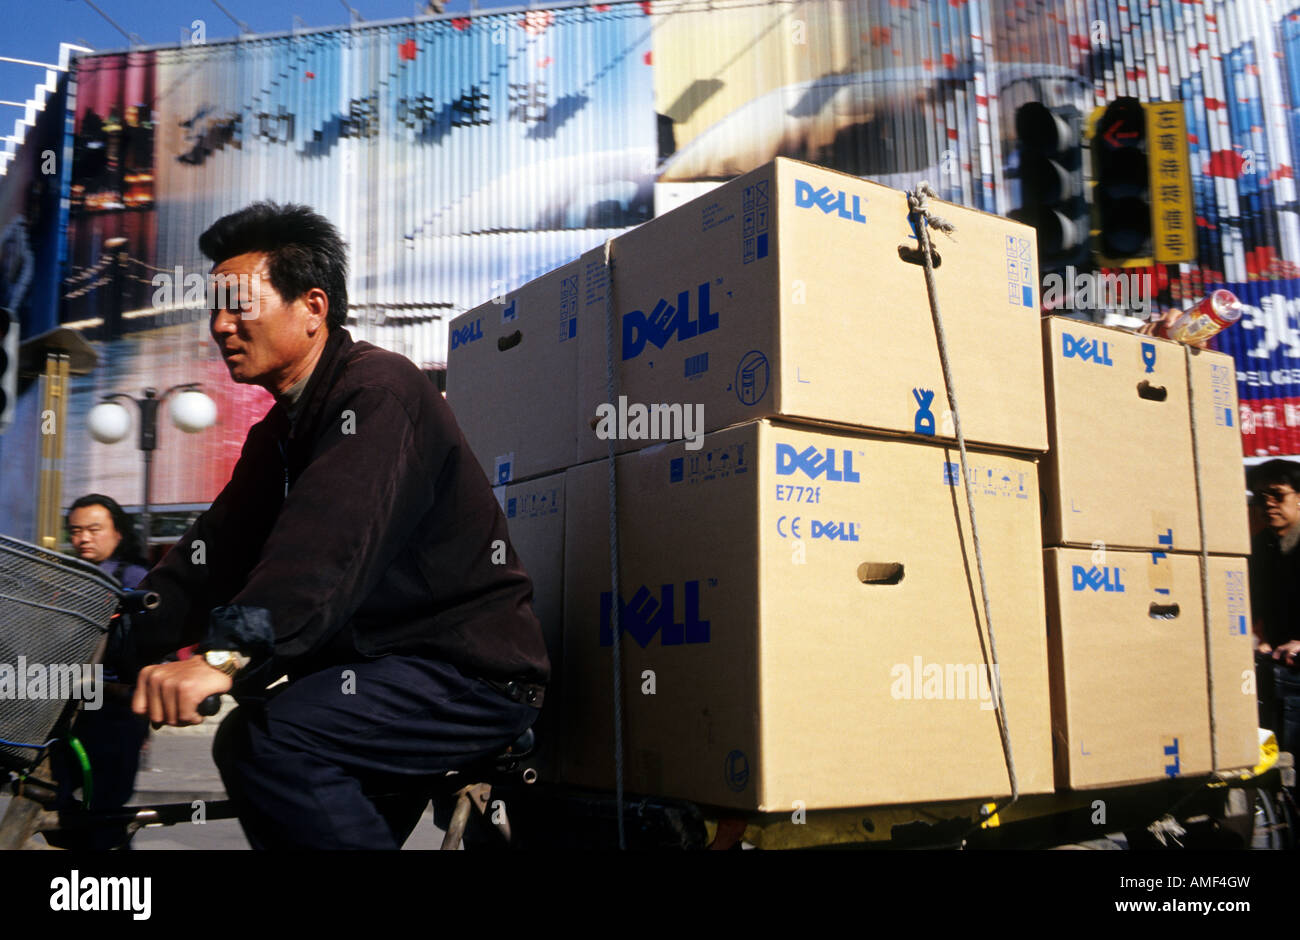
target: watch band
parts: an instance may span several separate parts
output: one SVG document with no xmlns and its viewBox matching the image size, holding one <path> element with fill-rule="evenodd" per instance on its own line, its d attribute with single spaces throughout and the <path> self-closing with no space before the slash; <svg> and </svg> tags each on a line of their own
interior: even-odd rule
<svg viewBox="0 0 1300 940">
<path fill-rule="evenodd" d="M 229 677 L 233 679 L 239 671 L 249 664 L 250 659 L 237 651 L 229 650 L 208 650 L 202 654 L 205 662 L 211 667 L 219 670 Z M 221 659 L 221 662 L 213 662 L 213 658 Z"/>
</svg>

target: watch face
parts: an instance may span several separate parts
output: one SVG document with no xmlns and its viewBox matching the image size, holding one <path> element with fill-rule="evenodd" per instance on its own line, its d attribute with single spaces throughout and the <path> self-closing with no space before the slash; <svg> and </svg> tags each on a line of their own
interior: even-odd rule
<svg viewBox="0 0 1300 940">
<path fill-rule="evenodd" d="M 232 657 L 231 653 L 227 651 L 208 651 L 205 655 L 205 660 L 211 665 L 217 667 L 222 666 L 231 661 Z"/>
</svg>

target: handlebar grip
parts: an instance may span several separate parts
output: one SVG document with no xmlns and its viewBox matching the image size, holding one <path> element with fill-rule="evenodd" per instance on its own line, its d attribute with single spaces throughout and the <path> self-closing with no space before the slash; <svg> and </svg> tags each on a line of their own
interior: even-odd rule
<svg viewBox="0 0 1300 940">
<path fill-rule="evenodd" d="M 137 614 L 156 609 L 160 603 L 160 597 L 155 591 L 139 590 L 132 590 L 122 593 L 119 602 L 119 607 L 126 614 Z"/>
<path fill-rule="evenodd" d="M 219 712 L 221 705 L 221 695 L 210 695 L 197 705 L 197 713 L 204 717 L 211 717 Z"/>
</svg>

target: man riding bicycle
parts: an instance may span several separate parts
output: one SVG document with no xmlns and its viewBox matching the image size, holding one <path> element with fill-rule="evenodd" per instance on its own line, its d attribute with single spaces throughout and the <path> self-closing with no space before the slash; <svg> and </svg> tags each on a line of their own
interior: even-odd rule
<svg viewBox="0 0 1300 940">
<path fill-rule="evenodd" d="M 250 843 L 256 848 L 398 848 L 413 829 L 429 797 L 424 778 L 499 753 L 535 721 L 550 669 L 539 624 L 530 607 L 531 583 L 508 540 L 505 519 L 448 406 L 432 383 L 408 359 L 352 339 L 347 330 L 346 252 L 336 228 L 306 207 L 258 203 L 218 220 L 198 242 L 221 281 L 209 328 L 234 382 L 262 385 L 276 398 L 273 408 L 249 433 L 230 480 L 215 501 L 139 586 L 161 594 L 160 608 L 132 624 L 143 662 L 198 641 L 200 656 L 141 669 L 132 708 L 157 723 L 185 725 L 201 721 L 195 707 L 209 695 L 231 691 L 241 706 L 222 723 L 213 754 Z"/>
</svg>

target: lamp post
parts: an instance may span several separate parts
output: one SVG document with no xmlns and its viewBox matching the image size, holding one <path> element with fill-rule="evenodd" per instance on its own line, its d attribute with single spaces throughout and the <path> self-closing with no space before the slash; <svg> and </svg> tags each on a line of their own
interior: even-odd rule
<svg viewBox="0 0 1300 940">
<path fill-rule="evenodd" d="M 198 389 L 199 383 L 186 383 L 171 387 L 160 395 L 154 387 L 145 389 L 143 398 L 137 399 L 123 393 L 114 393 L 106 396 L 102 402 L 91 409 L 88 419 L 89 430 L 94 439 L 103 443 L 115 443 L 125 438 L 130 429 L 130 415 L 124 407 L 116 403 L 115 399 L 131 400 L 139 407 L 141 419 L 137 447 L 142 452 L 144 461 L 144 486 L 141 522 L 143 551 L 148 554 L 151 523 L 152 455 L 157 446 L 157 414 L 162 404 L 175 392 L 179 392 L 170 409 L 173 423 L 184 432 L 196 433 L 212 425 L 216 417 L 216 404 Z"/>
</svg>

